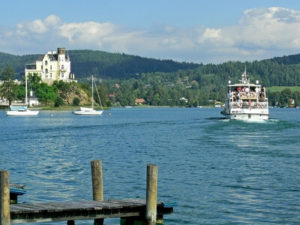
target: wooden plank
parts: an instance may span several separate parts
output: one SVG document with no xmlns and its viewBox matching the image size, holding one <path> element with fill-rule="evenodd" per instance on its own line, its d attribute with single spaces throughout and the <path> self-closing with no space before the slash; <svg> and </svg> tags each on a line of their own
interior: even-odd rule
<svg viewBox="0 0 300 225">
<path fill-rule="evenodd" d="M 41 222 L 64 221 L 69 221 L 83 219 L 90 219 L 128 217 L 141 217 L 145 216 L 146 204 L 145 200 L 137 199 L 125 199 L 121 200 L 99 201 L 89 201 L 67 202 L 53 202 L 47 203 L 25 204 L 18 204 L 10 206 L 11 218 L 12 223 Z M 173 207 L 171 211 L 165 210 L 163 203 L 157 203 L 158 214 L 172 213 Z"/>
</svg>

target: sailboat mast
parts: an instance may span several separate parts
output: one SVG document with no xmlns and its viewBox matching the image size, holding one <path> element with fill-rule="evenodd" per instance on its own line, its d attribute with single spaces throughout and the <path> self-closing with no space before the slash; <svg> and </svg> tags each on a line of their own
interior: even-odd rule
<svg viewBox="0 0 300 225">
<path fill-rule="evenodd" d="M 93 79 L 93 74 L 92 76 L 92 109 L 94 109 L 94 103 L 93 94 L 94 90 L 93 89 L 94 86 L 93 82 L 94 84 Z"/>
<path fill-rule="evenodd" d="M 28 97 L 27 84 L 27 76 L 25 73 L 25 104 L 28 105 Z"/>
</svg>

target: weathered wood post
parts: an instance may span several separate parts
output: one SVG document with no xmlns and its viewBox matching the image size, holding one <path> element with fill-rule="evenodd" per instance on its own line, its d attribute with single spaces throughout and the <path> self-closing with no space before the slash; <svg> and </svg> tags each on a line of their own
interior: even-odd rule
<svg viewBox="0 0 300 225">
<path fill-rule="evenodd" d="M 146 215 L 147 225 L 156 225 L 157 213 L 157 193 L 158 173 L 158 169 L 157 165 L 156 165 L 151 164 L 147 165 L 147 184 L 146 203 Z"/>
<path fill-rule="evenodd" d="M 67 225 L 75 225 L 75 221 L 73 220 L 69 220 L 68 222 L 67 220 Z"/>
<path fill-rule="evenodd" d="M 92 181 L 93 191 L 93 200 L 98 201 L 102 201 L 104 200 L 103 193 L 103 182 L 102 165 L 102 161 L 100 160 L 95 160 L 91 162 Z M 94 221 L 94 225 L 103 225 L 104 220 L 102 219 L 95 219 Z"/>
<path fill-rule="evenodd" d="M 8 171 L 2 171 L 1 169 L 0 174 L 0 214 L 1 212 L 0 219 L 0 225 L 10 225 L 10 194 L 9 179 L 9 175 Z"/>
</svg>

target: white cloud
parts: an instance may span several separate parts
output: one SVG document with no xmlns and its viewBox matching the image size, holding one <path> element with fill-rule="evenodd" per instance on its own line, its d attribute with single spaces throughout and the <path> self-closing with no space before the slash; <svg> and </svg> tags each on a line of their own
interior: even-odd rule
<svg viewBox="0 0 300 225">
<path fill-rule="evenodd" d="M 177 60 L 201 62 L 217 62 L 231 60 L 250 60 L 290 54 L 299 53 L 300 49 L 300 12 L 295 10 L 277 7 L 266 8 L 250 9 L 245 11 L 242 17 L 235 25 L 223 27 L 205 27 L 201 26 L 189 28 L 178 28 L 170 25 L 164 26 L 155 26 L 148 29 L 130 29 L 107 22 L 103 23 L 92 21 L 77 23 L 69 23 L 63 22 L 57 15 L 50 15 L 43 20 L 39 19 L 32 21 L 20 23 L 13 29 L 0 29 L 0 51 L 5 51 L 11 53 L 25 54 L 34 53 L 42 53 L 55 49 L 59 46 L 63 46 L 69 49 L 91 49 L 102 50 L 112 52 L 125 52 L 125 53 L 158 58 L 169 58 Z"/>
<path fill-rule="evenodd" d="M 221 29 L 206 28 L 202 36 L 200 37 L 199 42 L 201 43 L 207 40 L 216 40 L 221 38 Z"/>
<path fill-rule="evenodd" d="M 102 24 L 94 22 L 88 22 L 84 23 L 73 23 L 61 25 L 59 29 L 60 31 L 59 35 L 66 38 L 69 42 L 73 42 L 75 43 L 77 42 L 90 44 L 91 43 L 95 43 L 95 45 L 101 47 L 102 45 L 103 38 L 114 34 L 115 30 L 115 26 L 113 24 L 109 23 L 102 23 Z"/>
<path fill-rule="evenodd" d="M 207 28 L 200 35 L 198 40 L 200 45 L 206 45 L 216 54 L 221 54 L 223 55 L 228 54 L 229 57 L 236 57 L 240 56 L 240 60 L 255 59 L 269 57 L 271 52 L 280 55 L 283 51 L 287 54 L 294 53 L 299 53 L 300 49 L 300 43 L 299 39 L 300 35 L 300 11 L 277 7 L 273 7 L 271 8 L 263 8 L 246 10 L 243 16 L 236 25 L 220 28 L 222 29 Z"/>
<path fill-rule="evenodd" d="M 59 17 L 55 15 L 52 15 L 48 16 L 45 20 L 45 24 L 46 24 L 51 27 L 59 26 L 61 23 L 61 21 Z"/>
</svg>

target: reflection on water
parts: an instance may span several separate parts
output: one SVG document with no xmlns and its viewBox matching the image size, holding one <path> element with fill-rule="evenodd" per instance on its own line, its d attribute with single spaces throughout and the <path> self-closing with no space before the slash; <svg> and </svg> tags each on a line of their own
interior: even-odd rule
<svg viewBox="0 0 300 225">
<path fill-rule="evenodd" d="M 164 224 L 297 224 L 300 220 L 300 190 L 299 186 L 300 144 L 300 110 L 288 109 L 271 109 L 271 119 L 265 123 L 249 123 L 226 120 L 220 116 L 220 109 L 153 108 L 149 109 L 132 108 L 128 109 L 114 109 L 99 117 L 79 117 L 67 112 L 41 112 L 37 118 L 6 117 L 4 112 L 0 112 L 0 150 L 1 156 L 0 161 L 1 169 L 9 169 L 12 182 L 26 184 L 27 193 L 20 200 L 26 202 L 65 201 L 69 200 L 92 199 L 90 171 L 90 160 L 103 159 L 104 187 L 104 199 L 145 197 L 146 175 L 146 165 L 150 163 L 159 164 L 159 177 L 158 196 L 160 200 L 174 206 L 175 213 L 167 216 Z M 119 219 L 107 220 L 105 224 L 119 224 Z M 90 224 L 92 221 L 79 221 L 75 224 Z"/>
</svg>

